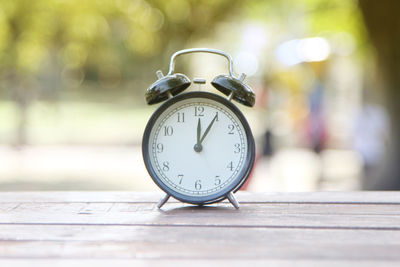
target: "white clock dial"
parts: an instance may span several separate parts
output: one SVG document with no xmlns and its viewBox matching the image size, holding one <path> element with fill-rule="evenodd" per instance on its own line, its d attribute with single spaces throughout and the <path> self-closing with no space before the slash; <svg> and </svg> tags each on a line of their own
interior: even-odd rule
<svg viewBox="0 0 400 267">
<path fill-rule="evenodd" d="M 175 192 L 192 197 L 201 196 L 207 196 L 218 193 L 244 177 L 238 177 L 243 174 L 243 168 L 249 167 L 245 164 L 248 151 L 248 141 L 245 129 L 237 115 L 225 105 L 215 100 L 202 97 L 192 97 L 183 99 L 172 104 L 160 114 L 153 124 L 148 141 L 148 156 L 153 170 L 158 179 L 166 186 Z"/>
</svg>

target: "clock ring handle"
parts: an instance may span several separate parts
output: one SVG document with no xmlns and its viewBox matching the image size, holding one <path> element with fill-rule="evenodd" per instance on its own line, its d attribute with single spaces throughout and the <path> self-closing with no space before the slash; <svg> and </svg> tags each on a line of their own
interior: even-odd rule
<svg viewBox="0 0 400 267">
<path fill-rule="evenodd" d="M 175 61 L 177 57 L 185 54 L 202 52 L 203 53 L 208 53 L 220 55 L 224 57 L 228 60 L 229 68 L 229 75 L 234 78 L 236 78 L 233 73 L 233 61 L 231 56 L 227 53 L 223 51 L 215 49 L 203 48 L 194 48 L 190 49 L 186 49 L 175 52 L 172 56 L 170 62 L 169 70 L 167 75 L 169 75 L 173 74 L 175 66 Z"/>
</svg>

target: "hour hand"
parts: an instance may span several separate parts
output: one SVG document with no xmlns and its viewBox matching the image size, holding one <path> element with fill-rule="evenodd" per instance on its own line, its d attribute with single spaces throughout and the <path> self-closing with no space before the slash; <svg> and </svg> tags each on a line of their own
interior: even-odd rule
<svg viewBox="0 0 400 267">
<path fill-rule="evenodd" d="M 200 118 L 198 118 L 197 133 L 197 144 L 200 144 L 201 132 L 201 122 Z"/>
<path fill-rule="evenodd" d="M 196 152 L 200 152 L 202 151 L 201 138 L 201 121 L 199 117 L 197 127 L 197 139 L 196 143 L 194 147 L 194 149 Z"/>
</svg>

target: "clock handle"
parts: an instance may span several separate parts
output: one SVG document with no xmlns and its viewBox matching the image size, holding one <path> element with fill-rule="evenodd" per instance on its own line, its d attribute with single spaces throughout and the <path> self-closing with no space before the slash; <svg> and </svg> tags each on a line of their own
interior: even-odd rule
<svg viewBox="0 0 400 267">
<path fill-rule="evenodd" d="M 225 57 L 228 61 L 229 75 L 217 75 L 211 83 L 215 88 L 224 94 L 228 96 L 227 98 L 230 102 L 233 99 L 247 106 L 252 107 L 255 103 L 255 95 L 253 91 L 249 86 L 244 83 L 244 80 L 246 76 L 245 74 L 240 75 L 240 77 L 236 77 L 233 72 L 233 60 L 231 56 L 227 53 L 223 51 L 215 49 L 203 48 L 194 48 L 190 49 L 186 49 L 175 52 L 172 56 L 170 62 L 169 70 L 167 76 L 173 75 L 175 66 L 175 61 L 177 57 L 185 54 L 194 53 L 207 53 L 216 54 Z"/>
<path fill-rule="evenodd" d="M 202 52 L 203 53 L 208 53 L 220 55 L 224 57 L 228 60 L 229 74 L 232 77 L 237 78 L 234 76 L 233 69 L 233 61 L 230 55 L 227 53 L 223 51 L 215 49 L 203 48 L 194 48 L 190 49 L 186 49 L 175 52 L 172 56 L 170 62 L 169 70 L 167 75 L 169 75 L 173 74 L 175 66 L 175 61 L 177 57 L 185 54 Z"/>
</svg>

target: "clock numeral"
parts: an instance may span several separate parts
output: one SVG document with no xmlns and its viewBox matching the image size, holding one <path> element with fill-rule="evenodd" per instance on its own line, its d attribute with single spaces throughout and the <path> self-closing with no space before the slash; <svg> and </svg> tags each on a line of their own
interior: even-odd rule
<svg viewBox="0 0 400 267">
<path fill-rule="evenodd" d="M 162 143 L 158 143 L 156 147 L 157 149 L 157 153 L 162 153 L 164 149 L 164 147 Z"/>
<path fill-rule="evenodd" d="M 234 153 L 239 153 L 241 150 L 240 145 L 241 144 L 237 143 L 233 146 L 235 147 Z"/>
<path fill-rule="evenodd" d="M 164 126 L 164 136 L 172 136 L 173 134 L 173 127 L 171 126 Z"/>
<path fill-rule="evenodd" d="M 195 116 L 199 117 L 200 116 L 204 116 L 204 107 L 202 106 L 195 106 Z"/>
<path fill-rule="evenodd" d="M 178 176 L 179 182 L 179 184 L 181 184 L 183 179 L 184 174 L 183 176 L 183 174 L 179 174 Z"/>
<path fill-rule="evenodd" d="M 197 190 L 201 190 L 202 186 L 201 184 L 201 180 L 196 180 L 195 185 L 195 189 Z"/>
<path fill-rule="evenodd" d="M 228 130 L 228 134 L 234 134 L 234 132 L 235 126 L 233 124 L 229 124 L 228 126 L 229 132 Z"/>
<path fill-rule="evenodd" d="M 216 117 L 215 115 L 216 119 L 215 121 L 219 121 L 219 119 L 218 115 L 219 115 L 217 111 L 216 113 Z"/>
<path fill-rule="evenodd" d="M 182 123 L 185 122 L 185 113 L 178 112 L 177 115 L 178 116 L 177 121 L 178 123 Z"/>
<path fill-rule="evenodd" d="M 215 179 L 215 186 L 217 186 L 221 184 L 221 181 L 220 176 L 216 176 Z"/>
<path fill-rule="evenodd" d="M 165 172 L 170 170 L 169 163 L 170 162 L 166 161 L 163 163 L 163 167 L 162 168 L 164 172 L 165 170 Z"/>
<path fill-rule="evenodd" d="M 227 166 L 227 168 L 231 171 L 233 171 L 234 168 L 232 160 Z"/>
</svg>

